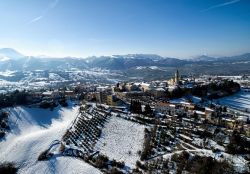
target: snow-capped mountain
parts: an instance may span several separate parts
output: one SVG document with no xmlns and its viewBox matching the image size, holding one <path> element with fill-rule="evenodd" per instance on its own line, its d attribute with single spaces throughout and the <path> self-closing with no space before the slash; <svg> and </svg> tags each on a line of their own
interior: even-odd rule
<svg viewBox="0 0 250 174">
<path fill-rule="evenodd" d="M 24 57 L 25 56 L 15 50 L 11 48 L 3 48 L 1 49 L 0 50 L 0 60 L 2 61 L 4 60 L 17 59 Z"/>
<path fill-rule="evenodd" d="M 203 55 L 192 59 L 183 59 L 162 57 L 158 55 L 152 54 L 135 54 L 119 55 L 107 56 L 93 57 L 89 57 L 85 59 L 81 58 L 68 57 L 62 58 L 54 58 L 50 57 L 46 58 L 45 56 L 41 57 L 35 57 L 25 56 L 11 48 L 4 48 L 0 50 L 0 70 L 38 70 L 54 70 L 77 69 L 100 68 L 104 69 L 119 70 L 124 70 L 141 66 L 149 66 L 172 67 L 181 67 L 186 65 L 195 64 L 203 64 L 204 62 L 217 63 L 230 63 L 242 61 L 250 61 L 250 54 L 246 54 L 237 56 L 216 58 Z"/>
<path fill-rule="evenodd" d="M 144 77 L 156 75 L 155 78 L 161 77 L 165 77 L 172 74 L 177 68 L 182 70 L 183 73 L 202 74 L 206 73 L 211 74 L 226 74 L 230 73 L 235 74 L 245 74 L 250 73 L 250 53 L 236 56 L 215 58 L 207 56 L 200 56 L 193 59 L 185 59 L 162 57 L 158 55 L 150 54 L 133 54 L 121 55 L 105 56 L 82 58 L 67 57 L 63 58 L 56 58 L 43 56 L 41 57 L 37 57 L 25 56 L 10 48 L 0 49 L 0 72 L 7 71 L 34 71 L 38 70 L 45 71 L 70 71 L 74 70 L 79 71 L 90 71 L 93 69 L 99 69 L 111 71 L 118 71 L 129 77 Z M 146 67 L 158 67 L 152 69 Z"/>
</svg>

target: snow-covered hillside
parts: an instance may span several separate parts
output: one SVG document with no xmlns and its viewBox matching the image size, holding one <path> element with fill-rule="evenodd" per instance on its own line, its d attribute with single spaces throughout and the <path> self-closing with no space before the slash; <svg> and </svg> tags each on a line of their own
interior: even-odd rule
<svg viewBox="0 0 250 174">
<path fill-rule="evenodd" d="M 107 123 L 102 131 L 102 135 L 100 139 L 97 143 L 96 146 L 96 150 L 98 150 L 102 153 L 106 155 L 111 159 L 114 159 L 118 161 L 124 161 L 127 166 L 131 168 L 135 168 L 136 161 L 140 159 L 140 157 L 137 152 L 142 150 L 142 148 L 144 137 L 144 128 L 146 128 L 142 125 L 113 116 Z"/>
<path fill-rule="evenodd" d="M 56 108 L 52 111 L 43 109 L 35 108 L 19 107 L 7 109 L 10 113 L 10 120 L 11 132 L 7 134 L 4 140 L 0 141 L 0 162 L 13 162 L 20 168 L 18 172 L 21 173 L 82 173 L 90 174 L 101 173 L 100 171 L 81 160 L 75 158 L 62 156 L 58 157 L 54 156 L 50 160 L 46 161 L 36 161 L 40 153 L 48 148 L 51 143 L 55 140 L 60 140 L 73 119 L 77 116 L 78 112 L 78 108 L 71 103 L 69 107 L 65 108 L 59 107 Z"/>
<path fill-rule="evenodd" d="M 217 101 L 219 104 L 227 106 L 238 109 L 243 109 L 241 110 L 249 109 L 250 107 L 250 93 L 248 92 L 241 91 L 237 93 L 236 94 L 219 99 Z"/>
</svg>

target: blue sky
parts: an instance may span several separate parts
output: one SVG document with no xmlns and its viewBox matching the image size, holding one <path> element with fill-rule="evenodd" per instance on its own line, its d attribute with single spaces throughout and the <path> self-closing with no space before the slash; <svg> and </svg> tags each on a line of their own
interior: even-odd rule
<svg viewBox="0 0 250 174">
<path fill-rule="evenodd" d="M 0 47 L 11 47 L 27 55 L 73 56 L 81 57 L 118 54 L 143 53 L 158 54 L 164 56 L 185 58 L 205 54 L 212 56 L 233 55 L 250 52 L 250 0 L 0 0 Z"/>
</svg>

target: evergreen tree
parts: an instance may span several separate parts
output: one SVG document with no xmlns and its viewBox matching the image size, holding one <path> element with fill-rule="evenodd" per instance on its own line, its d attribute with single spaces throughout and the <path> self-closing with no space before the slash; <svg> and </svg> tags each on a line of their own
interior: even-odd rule
<svg viewBox="0 0 250 174">
<path fill-rule="evenodd" d="M 145 114 L 148 115 L 152 115 L 153 112 L 149 104 L 146 104 L 145 107 Z"/>
<path fill-rule="evenodd" d="M 142 111 L 142 109 L 141 104 L 139 100 L 131 100 L 130 108 L 131 112 L 137 113 L 141 113 Z"/>
</svg>

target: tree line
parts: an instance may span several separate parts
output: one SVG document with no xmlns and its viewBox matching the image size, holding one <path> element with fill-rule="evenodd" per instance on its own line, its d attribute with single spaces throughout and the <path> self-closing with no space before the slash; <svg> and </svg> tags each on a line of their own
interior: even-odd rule
<svg viewBox="0 0 250 174">
<path fill-rule="evenodd" d="M 0 94 L 0 108 L 9 107 L 11 107 L 15 105 L 24 105 L 28 103 L 28 102 L 27 98 L 29 94 L 25 90 L 23 91 L 15 90 L 15 91 L 10 93 L 4 94 Z"/>
</svg>

